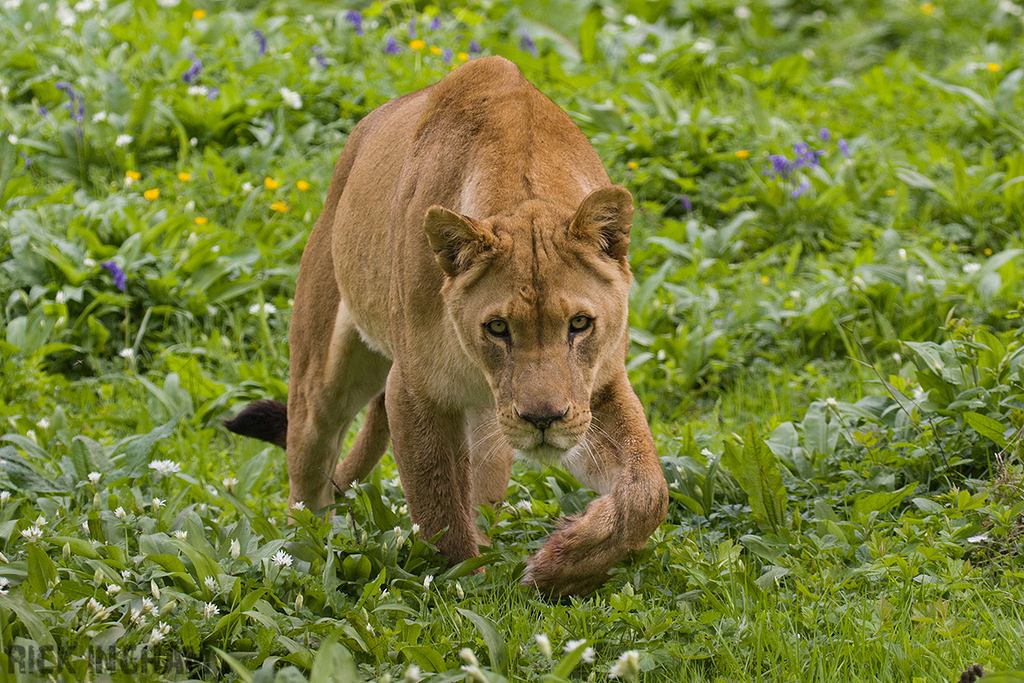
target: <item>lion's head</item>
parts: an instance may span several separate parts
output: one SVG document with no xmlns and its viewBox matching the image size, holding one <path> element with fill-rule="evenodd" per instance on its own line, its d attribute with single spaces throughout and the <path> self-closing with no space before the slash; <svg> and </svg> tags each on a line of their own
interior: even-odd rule
<svg viewBox="0 0 1024 683">
<path fill-rule="evenodd" d="M 591 424 L 591 395 L 605 373 L 621 365 L 627 327 L 627 305 L 631 276 L 626 258 L 633 215 L 632 197 L 623 187 L 611 186 L 591 192 L 578 207 L 566 207 L 544 200 L 530 200 L 505 213 L 478 220 L 435 206 L 428 211 L 424 227 L 438 263 L 447 276 L 441 293 L 462 345 L 485 374 L 492 391 L 501 432 L 512 447 L 527 457 L 548 461 L 558 459 L 581 441 Z"/>
</svg>

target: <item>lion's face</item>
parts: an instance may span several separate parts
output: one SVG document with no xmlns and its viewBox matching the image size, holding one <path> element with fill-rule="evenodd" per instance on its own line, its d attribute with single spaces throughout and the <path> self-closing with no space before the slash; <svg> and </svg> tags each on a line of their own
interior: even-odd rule
<svg viewBox="0 0 1024 683">
<path fill-rule="evenodd" d="M 499 427 L 509 444 L 525 456 L 546 461 L 558 459 L 581 441 L 591 424 L 591 394 L 604 366 L 621 368 L 622 345 L 626 337 L 628 292 L 631 278 L 625 256 L 632 213 L 631 197 L 621 188 L 605 188 L 589 196 L 575 214 L 546 202 L 532 201 L 520 205 L 514 213 L 469 222 L 472 242 L 461 247 L 450 261 L 443 297 L 462 344 L 486 376 L 493 393 Z M 451 232 L 432 230 L 428 213 L 428 233 L 443 268 L 443 248 L 452 244 Z M 440 217 L 466 220 L 449 211 Z"/>
</svg>

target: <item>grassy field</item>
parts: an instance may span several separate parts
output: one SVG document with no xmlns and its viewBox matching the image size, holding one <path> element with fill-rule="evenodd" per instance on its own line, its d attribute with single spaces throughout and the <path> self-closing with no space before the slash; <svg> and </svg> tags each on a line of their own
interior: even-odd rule
<svg viewBox="0 0 1024 683">
<path fill-rule="evenodd" d="M 321 2 L 7 1 L 0 9 L 0 675 L 42 672 L 52 680 L 435 681 L 953 681 L 977 663 L 997 681 L 1023 680 L 1024 658 L 1024 325 L 1024 6 L 1018 1 L 790 0 L 629 0 L 597 8 L 579 0 L 337 6 Z M 348 131 L 376 105 L 434 82 L 463 61 L 487 54 L 505 55 L 575 120 L 638 207 L 632 253 L 630 377 L 648 412 L 672 498 L 666 523 L 594 596 L 559 605 L 517 585 L 525 563 L 561 514 L 579 511 L 593 496 L 562 471 L 517 465 L 505 507 L 480 516 L 493 541 L 482 573 L 446 565 L 411 523 L 391 456 L 345 498 L 331 523 L 300 510 L 289 526 L 284 452 L 229 435 L 220 423 L 250 399 L 286 397 L 289 316 L 298 261 Z"/>
</svg>

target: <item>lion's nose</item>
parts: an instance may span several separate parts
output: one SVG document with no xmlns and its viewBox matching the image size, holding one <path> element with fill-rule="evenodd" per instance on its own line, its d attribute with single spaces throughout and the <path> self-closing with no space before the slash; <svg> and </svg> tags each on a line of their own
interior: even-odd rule
<svg viewBox="0 0 1024 683">
<path fill-rule="evenodd" d="M 548 428 L 555 422 L 563 418 L 567 415 L 569 408 L 567 407 L 560 412 L 551 410 L 542 410 L 522 412 L 516 410 L 518 416 L 538 429 L 543 431 Z"/>
</svg>

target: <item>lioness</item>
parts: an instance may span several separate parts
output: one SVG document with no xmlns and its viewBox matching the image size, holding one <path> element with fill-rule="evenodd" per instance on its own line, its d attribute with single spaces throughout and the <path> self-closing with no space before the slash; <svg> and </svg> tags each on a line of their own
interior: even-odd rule
<svg viewBox="0 0 1024 683">
<path fill-rule="evenodd" d="M 437 545 L 453 564 L 479 554 L 474 505 L 498 505 L 505 497 L 514 454 L 543 462 L 559 462 L 599 495 L 580 516 L 564 520 L 528 564 L 523 582 L 553 596 L 589 594 L 605 580 L 608 568 L 645 542 L 667 513 L 667 489 L 642 408 L 626 377 L 627 301 L 631 275 L 626 258 L 633 212 L 631 194 L 611 183 L 595 151 L 567 115 L 525 80 L 513 63 L 491 56 L 464 64 L 434 85 L 378 107 L 354 128 L 336 165 L 324 209 L 311 234 L 301 260 L 290 332 L 290 384 L 287 407 L 267 400 L 252 404 L 226 426 L 233 431 L 286 446 L 291 502 L 317 509 L 334 502 L 333 480 L 343 487 L 370 474 L 390 439 L 412 518 L 428 538 L 444 530 Z M 351 420 L 369 402 L 366 420 L 349 454 L 338 464 L 339 449 Z"/>
</svg>

